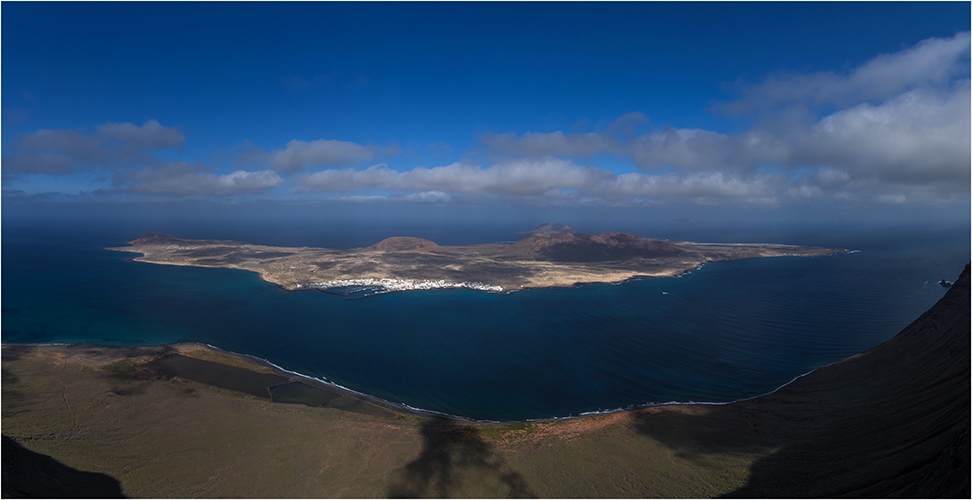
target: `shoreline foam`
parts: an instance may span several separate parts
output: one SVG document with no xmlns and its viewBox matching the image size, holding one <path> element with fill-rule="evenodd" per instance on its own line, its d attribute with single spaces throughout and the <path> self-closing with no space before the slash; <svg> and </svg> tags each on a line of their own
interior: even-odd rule
<svg viewBox="0 0 972 500">
<path fill-rule="evenodd" d="M 351 395 L 371 404 L 402 413 L 425 417 L 432 416 L 469 423 L 506 425 L 524 423 L 536 423 L 572 420 L 594 416 L 637 411 L 649 408 L 672 406 L 721 406 L 755 399 L 772 394 L 823 367 L 818 368 L 797 376 L 784 384 L 768 392 L 748 397 L 723 402 L 697 401 L 671 401 L 656 403 L 638 403 L 612 409 L 599 409 L 561 416 L 544 417 L 513 420 L 502 420 L 480 419 L 412 406 L 406 403 L 390 401 L 377 396 L 358 391 L 329 380 L 325 377 L 316 377 L 285 368 L 259 356 L 231 351 L 203 342 L 177 342 L 179 343 L 136 346 L 126 346 L 62 343 L 22 343 L 0 344 L 3 348 L 12 347 L 30 347 L 57 346 L 82 348 L 89 347 L 112 349 L 140 348 L 147 349 L 186 346 L 199 346 L 260 364 L 291 377 L 296 377 L 312 386 L 322 385 L 331 390 L 335 390 L 344 395 Z"/>
</svg>

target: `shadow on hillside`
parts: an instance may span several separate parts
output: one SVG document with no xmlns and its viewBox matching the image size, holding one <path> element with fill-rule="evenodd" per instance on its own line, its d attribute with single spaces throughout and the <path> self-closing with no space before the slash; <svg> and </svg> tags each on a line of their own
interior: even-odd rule
<svg viewBox="0 0 972 500">
<path fill-rule="evenodd" d="M 734 497 L 970 497 L 970 465 L 970 349 L 969 270 L 968 266 L 946 296 L 893 339 L 862 354 L 823 368 L 767 396 L 723 406 L 644 410 L 633 415 L 634 429 L 668 446 L 677 456 L 716 473 L 723 469 L 722 457 L 754 458 L 748 484 L 726 496 Z"/>
<path fill-rule="evenodd" d="M 633 429 L 664 444 L 677 457 L 710 474 L 720 474 L 734 461 L 756 458 L 750 467 L 748 483 L 724 496 L 733 498 L 880 497 L 927 497 L 968 498 L 970 493 L 969 470 L 969 379 L 967 368 L 964 376 L 951 374 L 937 382 L 934 390 L 923 387 L 911 394 L 894 388 L 886 394 L 874 392 L 855 401 L 843 396 L 854 395 L 851 390 L 832 399 L 813 400 L 812 388 L 803 388 L 784 398 L 767 398 L 735 405 L 698 409 L 665 410 L 657 413 L 641 412 L 632 416 Z"/>
<path fill-rule="evenodd" d="M 386 493 L 389 498 L 408 498 L 431 497 L 437 498 L 477 496 L 496 497 L 531 498 L 535 496 L 520 474 L 505 466 L 502 458 L 495 453 L 491 445 L 483 440 L 474 428 L 443 419 L 437 419 L 422 425 L 423 448 L 419 457 L 393 473 Z"/>
<path fill-rule="evenodd" d="M 26 395 L 21 391 L 13 387 L 19 382 L 19 378 L 11 371 L 4 367 L 2 369 L 2 385 L 3 391 L 2 396 L 4 402 L 11 406 L 7 408 L 15 408 L 14 403 L 20 402 L 26 399 Z"/>
<path fill-rule="evenodd" d="M 51 457 L 28 450 L 11 438 L 3 434 L 2 439 L 2 457 L 3 471 L 2 494 L 3 498 L 124 498 L 119 482 L 114 478 L 104 474 L 80 471 L 65 465 Z"/>
<path fill-rule="evenodd" d="M 771 418 L 767 415 L 750 415 L 722 406 L 704 406 L 700 408 L 651 411 L 647 410 L 632 414 L 632 423 L 635 430 L 660 442 L 684 459 L 695 460 L 709 455 L 744 454 L 763 454 L 770 453 L 772 444 L 767 442 L 766 435 L 780 427 L 770 422 Z"/>
</svg>

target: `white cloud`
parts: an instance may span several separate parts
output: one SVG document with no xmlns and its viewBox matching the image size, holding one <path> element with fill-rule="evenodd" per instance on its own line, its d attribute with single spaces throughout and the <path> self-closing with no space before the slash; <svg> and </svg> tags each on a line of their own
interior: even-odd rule
<svg viewBox="0 0 972 500">
<path fill-rule="evenodd" d="M 384 164 L 377 164 L 365 170 L 342 169 L 324 170 L 309 175 L 296 177 L 299 187 L 295 190 L 302 191 L 349 192 L 366 188 L 382 186 L 388 178 L 398 174 L 398 173 L 390 169 Z"/>
<path fill-rule="evenodd" d="M 387 196 L 375 195 L 370 195 L 366 196 L 362 195 L 353 195 L 351 196 L 346 196 L 335 198 L 334 199 L 347 202 L 362 203 L 388 202 L 393 200 Z"/>
<path fill-rule="evenodd" d="M 648 118 L 640 112 L 634 112 L 623 115 L 606 127 L 603 133 L 565 133 L 558 131 L 547 133 L 526 132 L 518 138 L 515 133 L 496 134 L 487 132 L 479 137 L 480 142 L 493 149 L 507 154 L 533 156 L 545 156 L 549 155 L 583 157 L 589 157 L 602 153 L 624 154 L 624 142 L 636 133 L 638 126 L 648 122 Z"/>
<path fill-rule="evenodd" d="M 474 166 L 462 163 L 428 169 L 419 167 L 396 177 L 388 187 L 403 190 L 436 190 L 452 192 L 521 195 L 539 195 L 552 189 L 569 189 L 585 185 L 602 178 L 612 175 L 609 171 L 595 168 L 577 166 L 568 161 L 552 158 L 543 158 L 529 161 L 509 161 L 487 167 Z"/>
<path fill-rule="evenodd" d="M 279 185 L 283 182 L 276 172 L 270 170 L 266 170 L 251 172 L 241 170 L 237 170 L 229 174 L 216 177 L 216 185 L 222 188 L 233 190 L 260 190 L 275 187 Z"/>
<path fill-rule="evenodd" d="M 777 138 L 754 132 L 734 136 L 697 129 L 677 129 L 667 128 L 642 135 L 631 142 L 627 151 L 636 165 L 648 170 L 655 170 L 669 167 L 684 170 L 708 169 L 714 167 L 756 166 L 764 163 L 778 161 L 783 153 L 782 146 Z"/>
<path fill-rule="evenodd" d="M 551 155 L 588 157 L 604 152 L 621 153 L 621 144 L 612 137 L 599 133 L 571 133 L 565 134 L 559 131 L 548 133 L 527 132 L 518 138 L 513 132 L 504 134 L 486 133 L 479 137 L 480 142 L 493 149 L 507 154 L 533 156 L 542 156 Z"/>
<path fill-rule="evenodd" d="M 832 114 L 808 129 L 788 160 L 791 165 L 826 165 L 844 169 L 847 174 L 856 179 L 869 178 L 891 183 L 907 183 L 913 185 L 940 184 L 944 187 L 961 183 L 964 190 L 968 190 L 972 144 L 969 86 L 967 82 L 949 94 L 943 95 L 930 91 L 916 90 L 905 93 L 876 106 L 865 103 Z"/>
<path fill-rule="evenodd" d="M 487 167 L 459 163 L 433 168 L 418 168 L 405 172 L 397 172 L 382 164 L 373 166 L 365 170 L 324 170 L 298 179 L 299 191 L 314 191 L 345 192 L 368 188 L 390 189 L 404 192 L 435 191 L 446 193 L 470 193 L 535 196 L 543 194 L 551 190 L 580 188 L 612 176 L 611 172 L 597 168 L 577 166 L 566 160 L 546 158 L 537 160 L 510 161 Z"/>
<path fill-rule="evenodd" d="M 433 168 L 419 168 L 405 172 L 397 172 L 382 164 L 363 170 L 326 170 L 299 178 L 297 191 L 352 192 L 367 189 L 381 189 L 404 193 L 404 199 L 411 201 L 446 201 L 456 194 L 475 196 L 536 198 L 554 200 L 600 199 L 615 203 L 626 203 L 636 199 L 651 199 L 658 200 L 687 199 L 703 202 L 727 200 L 757 203 L 773 203 L 780 200 L 786 176 L 761 174 L 745 175 L 731 175 L 719 172 L 704 172 L 687 175 L 674 174 L 656 175 L 633 173 L 618 175 L 604 169 L 576 165 L 566 160 L 547 158 L 538 160 L 518 160 L 485 167 L 459 163 Z"/>
<path fill-rule="evenodd" d="M 423 203 L 429 203 L 446 202 L 452 199 L 450 195 L 441 191 L 434 191 L 425 191 L 411 194 L 404 196 L 404 199 L 408 201 Z"/>
<path fill-rule="evenodd" d="M 880 195 L 875 198 L 878 202 L 882 203 L 891 204 L 902 204 L 907 203 L 908 200 L 906 196 L 898 194 L 897 195 L 891 194 L 885 195 Z"/>
<path fill-rule="evenodd" d="M 146 122 L 141 126 L 137 126 L 131 123 L 107 123 L 96 127 L 96 135 L 121 141 L 125 147 L 134 148 L 141 148 L 164 149 L 168 148 L 181 149 L 185 144 L 185 135 L 177 128 L 164 127 L 155 119 Z"/>
<path fill-rule="evenodd" d="M 630 198 L 648 198 L 658 200 L 667 200 L 680 199 L 701 202 L 728 201 L 737 201 L 760 204 L 777 203 L 781 198 L 781 185 L 785 182 L 780 175 L 764 174 L 736 175 L 720 172 L 701 172 L 703 173 L 649 175 L 637 173 L 623 174 L 593 187 L 590 192 L 603 198 L 622 200 Z"/>
<path fill-rule="evenodd" d="M 372 189 L 391 191 L 396 194 L 380 198 L 430 202 L 454 200 L 458 194 L 467 200 L 498 198 L 545 200 L 552 203 L 594 203 L 629 204 L 658 203 L 675 200 L 705 204 L 736 203 L 775 205 L 814 199 L 848 201 L 938 203 L 957 200 L 967 193 L 968 180 L 955 184 L 943 196 L 943 188 L 934 184 L 890 184 L 884 179 L 830 166 L 793 169 L 705 169 L 655 174 L 637 173 L 616 174 L 596 167 L 576 165 L 569 160 L 548 157 L 539 159 L 519 159 L 488 166 L 459 163 L 438 167 L 399 172 L 382 163 L 365 169 L 325 170 L 297 178 L 297 192 L 332 192 L 351 193 Z M 363 200 L 359 194 L 341 198 Z"/>
<path fill-rule="evenodd" d="M 631 135 L 637 124 L 647 121 L 642 114 L 627 114 L 600 133 L 563 133 L 486 134 L 479 138 L 482 143 L 502 155 L 586 158 L 604 152 L 628 159 L 648 172 L 672 175 L 648 176 L 627 173 L 603 185 L 599 192 L 606 196 L 686 196 L 694 199 L 739 198 L 761 203 L 773 200 L 817 198 L 887 200 L 915 202 L 968 198 L 972 156 L 969 71 L 969 32 L 947 39 L 933 38 L 896 53 L 881 55 L 841 75 L 831 72 L 768 78 L 765 82 L 742 90 L 745 97 L 720 108 L 735 112 L 754 112 L 755 127 L 732 135 L 701 129 L 659 127 L 637 136 Z M 840 107 L 818 116 L 821 106 Z M 773 176 L 758 175 L 773 171 Z"/>
<path fill-rule="evenodd" d="M 804 75 L 774 76 L 755 86 L 740 86 L 742 98 L 718 107 L 724 111 L 734 115 L 775 106 L 795 103 L 810 106 L 828 105 L 847 106 L 866 101 L 889 99 L 915 88 L 948 86 L 954 78 L 969 78 L 970 32 L 961 32 L 950 38 L 930 38 L 919 43 L 915 46 L 892 54 L 882 54 L 844 74 L 833 72 L 816 72 Z"/>
<path fill-rule="evenodd" d="M 204 171 L 201 166 L 179 162 L 125 172 L 116 176 L 114 180 L 116 187 L 115 191 L 139 194 L 162 196 L 230 196 L 265 190 L 278 186 L 284 182 L 275 171 L 269 170 L 251 172 L 239 170 L 223 175 L 219 175 Z"/>
<path fill-rule="evenodd" d="M 165 127 L 155 120 L 149 120 L 140 126 L 129 123 L 108 123 L 96 126 L 93 134 L 80 129 L 44 129 L 15 137 L 6 152 L 12 153 L 2 159 L 4 175 L 37 174 L 48 174 L 65 175 L 88 169 L 106 168 L 111 169 L 128 168 L 139 165 L 152 164 L 157 162 L 151 151 L 169 149 L 181 150 L 185 143 L 185 136 L 179 127 Z"/>
<path fill-rule="evenodd" d="M 271 152 L 268 156 L 268 163 L 271 168 L 284 172 L 292 172 L 309 166 L 340 165 L 359 160 L 368 160 L 374 157 L 374 148 L 368 148 L 352 142 L 320 139 L 309 142 L 294 139 L 288 142 L 285 148 Z"/>
<path fill-rule="evenodd" d="M 774 130 L 769 127 L 736 135 L 719 134 L 702 130 L 671 129 L 641 136 L 630 144 L 630 154 L 635 164 L 650 170 L 669 166 L 681 171 L 694 170 L 730 171 L 734 168 L 768 166 L 792 169 L 824 169 L 832 175 L 836 171 L 849 180 L 871 179 L 892 183 L 956 185 L 969 182 L 970 148 L 970 96 L 968 82 L 945 94 L 930 90 L 913 90 L 877 105 L 865 103 L 833 113 L 812 124 Z"/>
<path fill-rule="evenodd" d="M 113 177 L 113 191 L 162 196 L 233 196 L 273 189 L 285 183 L 278 173 L 293 174 L 294 192 L 341 193 L 347 201 L 397 200 L 420 203 L 507 198 L 544 201 L 553 204 L 588 203 L 647 204 L 678 200 L 712 204 L 729 202 L 771 205 L 810 200 L 861 201 L 890 204 L 967 202 L 972 160 L 968 32 L 946 39 L 930 39 L 895 53 L 880 55 L 848 71 L 772 76 L 757 84 L 739 88 L 741 98 L 716 109 L 745 116 L 754 126 L 734 133 L 663 126 L 643 129 L 648 120 L 642 113 L 627 113 L 597 132 L 563 132 L 487 133 L 478 137 L 489 153 L 500 153 L 501 159 L 483 165 L 464 160 L 441 166 L 400 171 L 383 163 L 362 169 L 354 166 L 403 151 L 395 142 L 383 147 L 338 140 L 290 141 L 285 147 L 267 153 L 246 143 L 236 159 L 238 170 L 221 176 L 202 166 L 183 163 L 160 164 L 154 154 L 161 150 L 181 150 L 186 142 L 182 130 L 150 120 L 143 124 L 107 123 L 90 130 L 42 130 L 15 137 L 3 153 L 4 175 L 39 174 L 63 175 L 99 169 L 121 171 Z M 642 172 L 618 174 L 589 164 L 600 154 L 613 155 L 640 168 Z M 425 148 L 435 156 L 451 156 L 450 145 L 434 141 Z M 245 169 L 254 162 L 265 166 Z"/>
</svg>

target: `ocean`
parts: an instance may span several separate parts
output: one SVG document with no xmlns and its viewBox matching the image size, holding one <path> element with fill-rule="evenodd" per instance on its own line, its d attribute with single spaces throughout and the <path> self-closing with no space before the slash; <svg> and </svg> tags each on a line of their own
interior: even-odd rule
<svg viewBox="0 0 972 500">
<path fill-rule="evenodd" d="M 505 421 L 557 418 L 672 402 L 722 403 L 765 394 L 814 369 L 864 351 L 894 336 L 944 295 L 939 279 L 954 280 L 970 258 L 969 226 L 802 229 L 718 228 L 668 228 L 634 235 L 700 241 L 770 242 L 849 248 L 853 253 L 808 258 L 784 257 L 713 263 L 678 278 L 638 278 L 621 283 L 494 293 L 469 290 L 401 291 L 352 300 L 314 290 L 287 292 L 247 271 L 167 266 L 132 262 L 133 255 L 102 250 L 137 238 L 156 227 L 20 224 L 4 222 L 2 237 L 2 342 L 87 344 L 117 346 L 199 342 L 264 359 L 285 369 L 402 405 L 476 420 Z M 447 245 L 516 240 L 511 228 L 342 226 L 298 230 L 278 225 L 166 228 L 176 237 L 232 239 L 264 244 L 348 248 L 370 245 L 387 236 L 419 236 Z"/>
</svg>

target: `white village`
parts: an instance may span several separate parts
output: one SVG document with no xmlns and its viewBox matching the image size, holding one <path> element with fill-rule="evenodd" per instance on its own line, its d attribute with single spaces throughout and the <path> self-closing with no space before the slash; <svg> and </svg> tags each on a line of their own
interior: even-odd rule
<svg viewBox="0 0 972 500">
<path fill-rule="evenodd" d="M 503 291 L 503 287 L 495 285 L 484 284 L 479 282 L 447 282 L 443 280 L 424 280 L 377 278 L 364 278 L 359 279 L 335 280 L 317 283 L 297 284 L 297 288 L 308 288 L 323 289 L 356 286 L 381 286 L 386 292 L 414 290 L 426 290 L 448 288 L 465 288 L 484 291 L 497 292 Z"/>
</svg>

